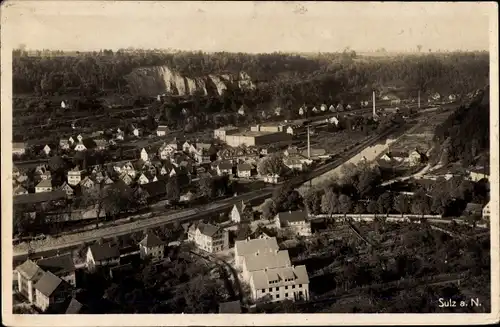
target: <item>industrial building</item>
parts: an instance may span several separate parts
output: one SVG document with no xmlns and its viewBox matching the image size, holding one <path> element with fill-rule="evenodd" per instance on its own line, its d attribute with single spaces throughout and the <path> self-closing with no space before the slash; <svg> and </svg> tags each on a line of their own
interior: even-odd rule
<svg viewBox="0 0 500 327">
<path fill-rule="evenodd" d="M 226 140 L 226 136 L 238 132 L 238 128 L 234 126 L 225 126 L 214 130 L 214 138 L 225 142 Z"/>
<path fill-rule="evenodd" d="M 286 132 L 288 125 L 286 124 L 267 124 L 263 125 L 259 124 L 251 127 L 251 131 L 258 132 Z"/>
<path fill-rule="evenodd" d="M 230 135 L 226 134 L 225 141 L 229 146 L 236 147 L 243 145 L 250 146 L 260 146 L 273 143 L 292 140 L 292 136 L 284 132 L 274 132 L 252 131 L 248 131 L 244 132 L 232 133 Z"/>
</svg>

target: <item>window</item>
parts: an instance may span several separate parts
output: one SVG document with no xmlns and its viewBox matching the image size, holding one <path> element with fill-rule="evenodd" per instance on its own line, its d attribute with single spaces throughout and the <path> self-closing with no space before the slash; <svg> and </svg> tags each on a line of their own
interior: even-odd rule
<svg viewBox="0 0 500 327">
<path fill-rule="evenodd" d="M 298 284 L 300 285 L 297 287 L 301 288 L 302 286 L 302 284 Z"/>
<path fill-rule="evenodd" d="M 269 292 L 272 292 L 272 288 L 269 288 Z"/>
<path fill-rule="evenodd" d="M 276 291 L 279 291 L 279 287 L 276 287 Z"/>
<path fill-rule="evenodd" d="M 271 301 L 273 299 L 273 295 L 271 293 L 270 297 Z"/>
<path fill-rule="evenodd" d="M 288 293 L 285 293 L 285 297 L 288 298 Z"/>
<path fill-rule="evenodd" d="M 285 286 L 286 291 L 288 288 L 288 286 Z"/>
<path fill-rule="evenodd" d="M 280 295 L 278 293 L 276 296 L 276 299 L 279 299 Z"/>
<path fill-rule="evenodd" d="M 292 289 L 295 289 L 295 285 L 292 285 Z"/>
<path fill-rule="evenodd" d="M 262 289 L 262 293 L 265 293 L 265 289 Z"/>
</svg>

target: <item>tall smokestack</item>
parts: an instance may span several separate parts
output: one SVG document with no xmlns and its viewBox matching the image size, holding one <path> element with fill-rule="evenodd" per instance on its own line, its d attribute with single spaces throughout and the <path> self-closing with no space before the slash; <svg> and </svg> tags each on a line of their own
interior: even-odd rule
<svg viewBox="0 0 500 327">
<path fill-rule="evenodd" d="M 376 102 L 375 97 L 375 92 L 374 90 L 372 95 L 373 111 L 373 117 L 376 117 L 376 107 L 375 100 Z"/>
<path fill-rule="evenodd" d="M 310 127 L 308 124 L 307 129 L 307 138 L 308 154 L 308 158 L 309 160 L 311 156 L 310 151 Z"/>
<path fill-rule="evenodd" d="M 418 92 L 418 109 L 420 109 L 420 89 Z"/>
</svg>

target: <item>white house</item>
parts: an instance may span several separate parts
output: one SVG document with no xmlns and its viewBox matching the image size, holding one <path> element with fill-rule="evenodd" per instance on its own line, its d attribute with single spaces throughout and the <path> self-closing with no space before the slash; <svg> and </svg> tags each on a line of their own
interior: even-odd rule
<svg viewBox="0 0 500 327">
<path fill-rule="evenodd" d="M 165 136 L 168 132 L 168 127 L 164 125 L 159 125 L 156 132 L 157 136 Z"/>
<path fill-rule="evenodd" d="M 293 231 L 297 234 L 303 236 L 311 236 L 311 224 L 307 217 L 307 213 L 304 211 L 289 211 L 287 212 L 281 212 L 276 215 L 274 219 L 275 225 L 277 229 L 285 228 L 289 229 Z"/>
<path fill-rule="evenodd" d="M 315 107 L 313 107 L 312 110 L 313 113 L 317 113 L 320 111 Z"/>
<path fill-rule="evenodd" d="M 86 262 L 87 269 L 91 270 L 91 271 L 100 266 L 107 266 L 119 264 L 120 254 L 118 246 L 113 245 L 108 243 L 101 244 L 97 243 L 90 246 L 87 251 Z"/>
<path fill-rule="evenodd" d="M 336 117 L 329 117 L 331 118 L 327 118 L 325 119 L 326 123 L 335 124 L 333 125 L 338 126 L 339 122 L 338 118 Z"/>
<path fill-rule="evenodd" d="M 241 178 L 247 178 L 251 177 L 252 171 L 252 167 L 250 164 L 244 163 L 242 164 L 238 164 L 237 167 L 237 176 Z"/>
<path fill-rule="evenodd" d="M 67 107 L 65 102 L 63 101 L 61 101 L 61 105 L 60 105 L 62 109 L 65 109 Z"/>
<path fill-rule="evenodd" d="M 282 113 L 282 108 L 280 107 L 278 107 L 274 109 L 274 112 L 276 116 L 280 116 Z"/>
<path fill-rule="evenodd" d="M 69 150 L 70 148 L 70 144 L 68 140 L 66 139 L 60 139 L 59 144 L 60 149 L 65 150 Z"/>
<path fill-rule="evenodd" d="M 119 179 L 123 181 L 126 185 L 129 185 L 133 183 L 133 179 L 127 172 L 123 172 L 119 177 Z"/>
<path fill-rule="evenodd" d="M 82 176 L 84 172 L 85 171 L 81 170 L 77 165 L 76 167 L 68 171 L 67 176 L 68 184 L 73 185 L 78 185 L 82 179 Z"/>
<path fill-rule="evenodd" d="M 158 261 L 163 259 L 164 255 L 164 247 L 165 249 L 164 243 L 158 236 L 151 232 L 148 232 L 139 244 L 140 255 L 142 259 L 148 256 L 154 261 Z"/>
<path fill-rule="evenodd" d="M 232 174 L 233 164 L 229 162 L 222 162 L 217 165 L 217 173 L 219 176 L 226 175 L 230 175 Z"/>
<path fill-rule="evenodd" d="M 305 107 L 300 107 L 298 111 L 299 115 L 300 115 L 302 116 L 306 114 L 307 110 L 307 108 Z"/>
<path fill-rule="evenodd" d="M 80 151 L 78 152 L 85 151 L 87 150 L 87 148 L 83 142 L 81 141 L 79 141 L 76 145 L 74 149 L 76 151 Z"/>
<path fill-rule="evenodd" d="M 50 179 L 46 179 L 48 180 L 42 180 L 36 185 L 35 189 L 35 193 L 50 192 L 53 190 L 52 184 L 52 180 Z"/>
<path fill-rule="evenodd" d="M 40 259 L 37 262 L 37 264 L 43 271 L 52 273 L 58 277 L 65 281 L 75 288 L 76 284 L 76 269 L 73 260 L 72 255 L 69 253 L 65 254 L 57 255 Z"/>
<path fill-rule="evenodd" d="M 243 279 L 246 282 L 250 285 L 252 299 L 257 302 L 264 301 L 278 302 L 286 299 L 291 300 L 309 300 L 309 279 L 305 265 L 293 266 L 290 261 L 289 255 L 287 250 L 281 251 L 278 249 L 276 238 L 272 238 L 262 238 L 235 242 L 235 260 L 237 269 L 241 270 Z"/>
<path fill-rule="evenodd" d="M 144 174 L 141 174 L 138 179 L 138 181 L 137 179 L 138 184 L 146 184 L 151 182 L 149 178 Z"/>
<path fill-rule="evenodd" d="M 232 209 L 230 214 L 231 218 L 231 222 L 232 221 L 236 223 L 240 223 L 244 217 L 247 213 L 252 211 L 252 208 L 248 206 L 242 201 L 241 202 L 234 205 Z"/>
<path fill-rule="evenodd" d="M 74 195 L 74 189 L 66 182 L 64 182 L 59 189 L 65 192 L 68 197 L 70 197 Z"/>
<path fill-rule="evenodd" d="M 28 194 L 28 192 L 25 188 L 20 185 L 17 185 L 13 190 L 13 194 L 14 196 L 19 195 L 23 195 Z"/>
<path fill-rule="evenodd" d="M 330 105 L 329 110 L 331 112 L 335 112 L 336 111 L 334 106 L 332 105 Z"/>
<path fill-rule="evenodd" d="M 243 105 L 239 108 L 238 113 L 238 114 L 244 116 L 246 111 L 246 107 Z"/>
<path fill-rule="evenodd" d="M 490 201 L 483 207 L 482 214 L 482 218 L 488 220 L 489 220 L 491 214 L 491 210 L 490 205 L 491 201 Z"/>
<path fill-rule="evenodd" d="M 132 126 L 132 134 L 136 137 L 140 137 L 141 134 L 141 130 L 135 126 Z"/>
<path fill-rule="evenodd" d="M 94 181 L 88 176 L 87 176 L 82 180 L 80 182 L 80 186 L 85 189 L 91 189 L 95 187 L 96 185 Z"/>
<path fill-rule="evenodd" d="M 322 104 L 320 107 L 320 110 L 323 112 L 327 111 L 327 107 L 326 104 Z"/>
<path fill-rule="evenodd" d="M 27 298 L 30 303 L 34 303 L 35 299 L 35 290 L 34 286 L 38 281 L 43 276 L 44 272 L 36 263 L 29 259 L 22 264 L 16 267 L 15 271 L 17 274 L 17 282 L 18 292 Z"/>
<path fill-rule="evenodd" d="M 205 251 L 210 253 L 214 253 L 222 251 L 229 248 L 229 239 L 227 230 L 220 227 L 209 224 L 199 223 L 199 224 L 191 226 L 188 231 L 188 240 L 194 242 L 198 248 Z"/>
<path fill-rule="evenodd" d="M 141 152 L 140 153 L 140 157 L 144 162 L 148 162 L 149 160 L 149 155 L 145 148 L 142 148 Z"/>
<path fill-rule="evenodd" d="M 52 151 L 49 145 L 45 145 L 43 149 L 43 152 L 46 154 L 44 155 L 49 155 L 51 152 Z"/>
<path fill-rule="evenodd" d="M 72 289 L 70 284 L 50 272 L 44 272 L 42 276 L 38 282 L 34 285 L 35 291 L 35 306 L 43 312 L 53 305 L 58 305 L 64 303 L 67 299 L 71 297 L 71 291 Z"/>
</svg>

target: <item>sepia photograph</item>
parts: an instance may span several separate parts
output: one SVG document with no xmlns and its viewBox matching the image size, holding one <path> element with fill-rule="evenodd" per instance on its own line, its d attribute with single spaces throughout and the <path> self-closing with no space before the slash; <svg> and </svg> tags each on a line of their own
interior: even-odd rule
<svg viewBox="0 0 500 327">
<path fill-rule="evenodd" d="M 12 1 L 1 3 L 2 56 L 2 310 L 6 326 L 238 325 L 288 325 L 329 324 L 342 321 L 352 324 L 400 323 L 493 323 L 499 319 L 498 118 L 498 8 L 494 2 L 410 2 L 98 1 Z M 414 314 L 403 322 L 396 313 Z"/>
</svg>

